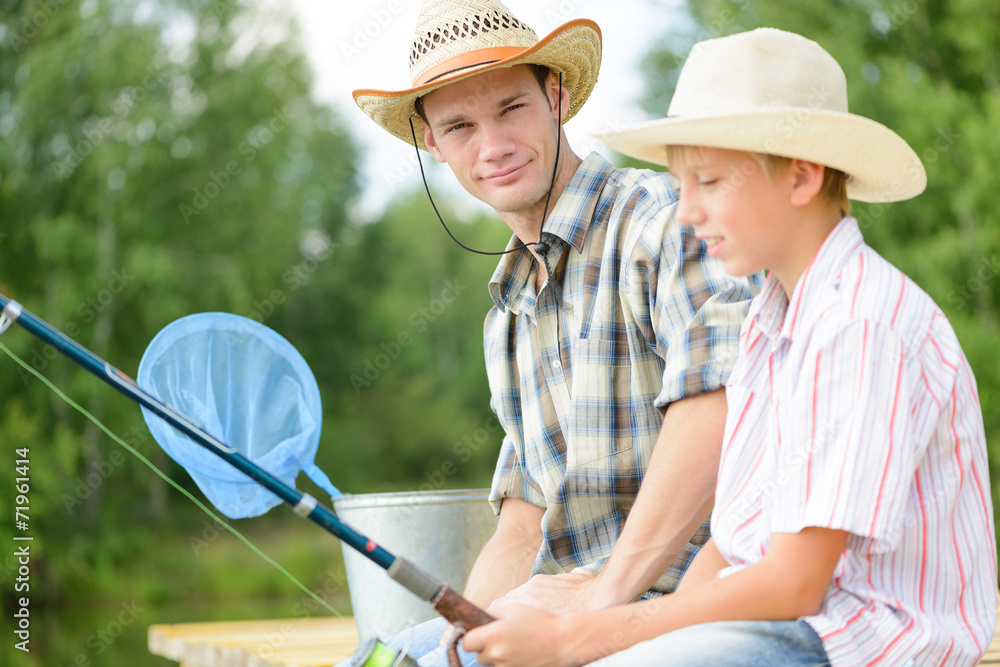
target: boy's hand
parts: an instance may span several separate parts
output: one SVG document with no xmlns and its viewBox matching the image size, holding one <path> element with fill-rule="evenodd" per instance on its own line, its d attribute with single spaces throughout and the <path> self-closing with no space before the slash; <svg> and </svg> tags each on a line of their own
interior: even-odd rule
<svg viewBox="0 0 1000 667">
<path fill-rule="evenodd" d="M 557 614 L 566 614 L 600 608 L 599 596 L 595 594 L 595 583 L 599 580 L 592 571 L 581 568 L 569 573 L 554 575 L 535 575 L 527 582 L 492 603 L 488 610 L 492 614 L 513 605 L 525 605 Z"/>
<path fill-rule="evenodd" d="M 507 604 L 502 610 L 494 612 L 498 620 L 467 632 L 462 641 L 463 649 L 477 653 L 477 661 L 482 665 L 494 665 L 498 667 L 573 667 L 573 663 L 569 657 L 572 639 L 566 630 L 568 619 L 531 607 L 515 604 Z"/>
</svg>

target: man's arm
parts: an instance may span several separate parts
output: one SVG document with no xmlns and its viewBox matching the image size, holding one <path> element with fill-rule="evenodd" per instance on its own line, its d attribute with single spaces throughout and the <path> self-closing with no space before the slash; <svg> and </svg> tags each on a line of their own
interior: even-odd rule
<svg viewBox="0 0 1000 667">
<path fill-rule="evenodd" d="M 601 608 L 629 601 L 647 590 L 675 559 L 710 512 L 712 508 L 726 415 L 726 401 L 724 388 L 671 403 L 667 411 L 640 490 L 622 532 L 603 571 L 595 577 L 576 575 L 537 576 L 495 606 L 513 603 L 527 604 L 559 613 Z"/>
<path fill-rule="evenodd" d="M 723 620 L 793 620 L 818 613 L 837 563 L 847 544 L 850 534 L 842 531 L 809 526 L 798 533 L 772 533 L 769 550 L 761 561 L 723 579 L 711 579 L 657 599 L 564 617 L 556 616 L 533 608 L 515 605 L 501 611 L 500 620 L 475 629 L 465 635 L 463 645 L 466 650 L 481 652 L 477 658 L 482 665 L 531 667 L 538 665 L 567 667 L 589 663 L 611 653 L 623 650 L 635 644 L 690 625 Z"/>
<path fill-rule="evenodd" d="M 519 499 L 505 498 L 502 503 L 497 529 L 476 559 L 465 590 L 465 597 L 484 609 L 495 599 L 504 595 L 527 580 L 542 540 L 541 525 L 544 509 Z"/>
</svg>

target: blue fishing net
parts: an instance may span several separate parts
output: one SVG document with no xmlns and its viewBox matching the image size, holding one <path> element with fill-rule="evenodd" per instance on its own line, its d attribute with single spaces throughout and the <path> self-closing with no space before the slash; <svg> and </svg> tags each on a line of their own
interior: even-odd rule
<svg viewBox="0 0 1000 667">
<path fill-rule="evenodd" d="M 306 362 L 290 343 L 272 330 L 253 320 L 225 313 L 203 313 L 182 318 L 168 325 L 153 339 L 140 362 L 137 379 L 139 385 L 291 487 L 300 470 L 333 497 L 341 494 L 314 462 L 320 436 L 322 413 L 318 386 Z M 143 407 L 144 418 L 155 439 L 172 459 L 184 467 L 212 504 L 229 518 L 246 518 L 260 515 L 282 502 L 277 496 Z"/>
</svg>

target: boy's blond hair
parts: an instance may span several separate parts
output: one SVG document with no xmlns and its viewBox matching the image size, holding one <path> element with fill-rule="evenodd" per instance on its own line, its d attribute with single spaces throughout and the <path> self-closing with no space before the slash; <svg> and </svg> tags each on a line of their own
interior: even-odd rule
<svg viewBox="0 0 1000 667">
<path fill-rule="evenodd" d="M 842 172 L 833 168 L 824 166 L 824 179 L 819 195 L 832 206 L 838 207 L 841 216 L 849 215 L 851 208 L 851 204 L 847 194 L 847 176 Z M 769 182 L 777 174 L 789 166 L 791 158 L 764 153 L 749 152 L 750 156 L 762 169 Z M 667 163 L 673 165 L 682 163 L 697 156 L 700 147 L 688 146 L 667 146 Z"/>
</svg>

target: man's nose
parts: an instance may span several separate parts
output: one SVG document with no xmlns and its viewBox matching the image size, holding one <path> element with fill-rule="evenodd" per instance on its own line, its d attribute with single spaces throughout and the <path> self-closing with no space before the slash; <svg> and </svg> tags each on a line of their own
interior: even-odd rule
<svg viewBox="0 0 1000 667">
<path fill-rule="evenodd" d="M 514 151 L 515 147 L 509 128 L 497 123 L 486 123 L 481 128 L 480 158 L 485 161 L 493 161 L 504 157 Z"/>
</svg>

